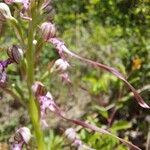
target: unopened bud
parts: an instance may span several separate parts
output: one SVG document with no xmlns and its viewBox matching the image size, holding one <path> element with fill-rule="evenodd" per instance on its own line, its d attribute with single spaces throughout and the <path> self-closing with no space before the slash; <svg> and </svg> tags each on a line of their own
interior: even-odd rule
<svg viewBox="0 0 150 150">
<path fill-rule="evenodd" d="M 41 31 L 42 37 L 45 38 L 43 39 L 47 41 L 49 39 L 54 37 L 56 33 L 56 30 L 55 25 L 49 22 L 45 22 L 41 25 L 40 29 L 41 27 Z"/>
<path fill-rule="evenodd" d="M 59 60 L 56 60 L 53 66 L 50 71 L 53 72 L 54 71 L 58 71 L 62 72 L 66 71 L 69 66 L 70 66 L 67 61 L 62 59 L 57 59 Z"/>
<path fill-rule="evenodd" d="M 33 94 L 36 96 L 42 96 L 46 95 L 47 91 L 45 87 L 41 82 L 38 81 L 34 83 L 32 87 Z"/>
<path fill-rule="evenodd" d="M 17 142 L 21 142 L 22 141 L 26 143 L 26 144 L 30 141 L 31 137 L 31 133 L 29 129 L 27 127 L 23 127 L 19 129 L 18 129 L 16 133 L 15 132 L 15 137 L 14 138 Z"/>
<path fill-rule="evenodd" d="M 10 10 L 7 4 L 3 3 L 0 3 L 0 12 L 2 16 L 6 19 L 13 19 L 12 15 L 11 14 Z"/>
<path fill-rule="evenodd" d="M 17 63 L 20 63 L 23 58 L 23 50 L 17 46 L 16 45 L 12 45 L 9 49 L 8 47 L 7 53 L 10 58 Z"/>
</svg>

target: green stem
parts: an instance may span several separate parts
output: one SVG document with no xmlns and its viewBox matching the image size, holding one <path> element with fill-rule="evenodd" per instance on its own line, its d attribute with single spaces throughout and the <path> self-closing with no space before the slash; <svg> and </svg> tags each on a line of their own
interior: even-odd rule
<svg viewBox="0 0 150 150">
<path fill-rule="evenodd" d="M 44 143 L 43 133 L 41 127 L 39 117 L 39 112 L 38 105 L 35 100 L 33 96 L 31 95 L 29 99 L 29 112 L 32 123 L 34 130 L 37 142 L 38 150 L 45 150 Z"/>
<path fill-rule="evenodd" d="M 32 44 L 34 37 L 35 26 L 36 18 L 36 12 L 34 12 L 34 7 L 33 5 L 33 10 L 31 10 L 32 16 L 32 20 L 33 21 L 29 22 L 28 39 L 28 46 L 26 55 L 27 63 L 27 81 L 29 93 L 29 112 L 32 124 L 34 129 L 37 142 L 38 150 L 45 150 L 44 145 L 44 141 L 43 134 L 40 123 L 40 115 L 38 107 L 38 105 L 35 100 L 35 99 L 32 94 L 32 90 L 31 88 L 34 81 L 34 62 L 35 62 L 34 58 L 35 50 L 34 52 L 33 42 Z"/>
<path fill-rule="evenodd" d="M 33 32 L 34 28 L 33 30 L 33 24 L 31 21 L 29 24 L 28 40 L 28 47 L 26 55 L 27 61 L 27 80 L 29 92 L 30 92 L 30 90 L 34 80 L 34 57 L 33 54 L 34 56 L 33 42 L 32 44 L 33 39 L 33 35 L 34 31 Z"/>
</svg>

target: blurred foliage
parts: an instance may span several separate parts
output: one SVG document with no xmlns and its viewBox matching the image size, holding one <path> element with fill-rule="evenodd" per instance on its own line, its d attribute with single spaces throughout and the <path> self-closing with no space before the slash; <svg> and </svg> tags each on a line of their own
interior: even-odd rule
<svg viewBox="0 0 150 150">
<path fill-rule="evenodd" d="M 82 0 L 80 1 L 74 0 L 53 0 L 53 7 L 55 14 L 53 17 L 53 21 L 56 25 L 58 30 L 58 36 L 64 40 L 69 48 L 81 55 L 106 64 L 119 69 L 128 79 L 133 86 L 140 90 L 147 85 L 150 84 L 150 17 L 150 4 L 149 0 Z M 69 74 L 79 81 L 73 80 L 75 85 L 76 84 L 82 83 L 92 98 L 90 104 L 85 112 L 83 119 L 100 127 L 106 128 L 115 134 L 131 141 L 136 145 L 144 149 L 145 149 L 148 130 L 150 125 L 145 117 L 150 115 L 148 111 L 141 108 L 133 101 L 133 98 L 123 83 L 113 76 L 107 73 L 91 68 L 72 60 L 73 64 L 71 65 L 76 68 Z M 128 148 L 119 143 L 116 139 L 107 136 L 89 132 L 82 128 L 79 132 L 81 139 L 86 143 L 95 149 L 108 150 L 114 149 L 119 150 L 125 150 Z M 36 71 L 37 78 L 41 78 L 44 73 L 44 69 L 48 69 L 48 63 L 57 58 L 58 56 L 53 47 L 46 45 L 38 59 Z M 3 53 L 4 50 L 13 43 L 17 43 L 11 28 L 9 28 L 4 22 L 0 34 L 0 53 L 1 59 L 6 57 Z M 47 133 L 47 136 L 45 140 L 50 150 L 62 149 L 64 143 L 62 138 L 53 131 Z M 8 71 L 10 75 L 11 83 L 13 89 L 19 95 L 23 96 L 19 89 L 19 77 L 17 77 L 15 72 L 19 70 L 12 66 Z M 54 83 L 49 83 L 54 80 L 50 78 L 42 80 L 53 90 L 51 91 L 58 92 L 64 88 Z M 150 104 L 149 100 L 150 94 L 150 89 L 145 90 L 140 92 L 145 101 Z M 5 141 L 6 132 L 11 133 L 10 131 L 4 130 L 0 125 L 0 141 Z M 20 24 L 26 29 L 26 22 L 20 20 Z M 14 129 L 15 120 L 11 124 Z M 13 12 L 16 17 L 18 12 Z M 25 32 L 24 34 L 27 39 L 27 35 Z M 14 9 L 12 6 L 12 12 Z"/>
</svg>

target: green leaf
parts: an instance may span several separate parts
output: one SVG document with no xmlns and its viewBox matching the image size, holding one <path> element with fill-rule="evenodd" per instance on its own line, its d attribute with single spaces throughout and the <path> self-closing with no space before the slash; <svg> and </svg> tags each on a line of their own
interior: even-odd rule
<svg viewBox="0 0 150 150">
<path fill-rule="evenodd" d="M 116 121 L 112 126 L 111 130 L 114 132 L 118 131 L 119 130 L 127 129 L 132 127 L 132 124 L 130 122 L 126 121 L 122 121 L 124 120 L 120 121 Z"/>
<path fill-rule="evenodd" d="M 106 108 L 104 107 L 98 106 L 94 106 L 94 109 L 96 109 L 96 111 L 99 111 L 97 112 L 105 118 L 108 118 L 108 113 Z"/>
</svg>

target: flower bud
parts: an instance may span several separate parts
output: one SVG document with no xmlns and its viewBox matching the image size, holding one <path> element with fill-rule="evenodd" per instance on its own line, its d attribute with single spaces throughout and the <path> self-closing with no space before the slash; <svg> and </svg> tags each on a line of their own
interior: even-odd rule
<svg viewBox="0 0 150 150">
<path fill-rule="evenodd" d="M 23 58 L 23 50 L 17 46 L 16 45 L 12 45 L 9 49 L 8 47 L 7 53 L 10 58 L 17 63 L 21 63 L 20 62 Z"/>
<path fill-rule="evenodd" d="M 67 61 L 66 61 L 62 59 L 57 59 L 59 60 L 56 60 L 53 66 L 50 71 L 52 72 L 55 71 L 63 72 L 66 71 L 69 66 L 70 66 Z"/>
<path fill-rule="evenodd" d="M 27 127 L 23 127 L 19 129 L 18 129 L 16 133 L 15 132 L 15 136 L 14 139 L 18 142 L 22 142 L 23 140 L 26 144 L 30 141 L 31 137 L 31 132 L 30 131 Z"/>
<path fill-rule="evenodd" d="M 13 19 L 12 15 L 11 14 L 10 10 L 7 4 L 3 3 L 0 3 L 0 12 L 2 16 L 6 19 Z"/>
<path fill-rule="evenodd" d="M 37 81 L 37 83 L 36 81 L 32 87 L 32 90 L 35 96 L 45 96 L 47 92 L 46 88 L 45 87 L 41 82 Z"/>
<path fill-rule="evenodd" d="M 54 37 L 56 32 L 56 30 L 55 25 L 49 22 L 45 22 L 41 25 L 40 29 L 41 27 L 41 31 L 42 37 L 45 38 L 43 39 L 47 41 L 49 39 Z"/>
</svg>

